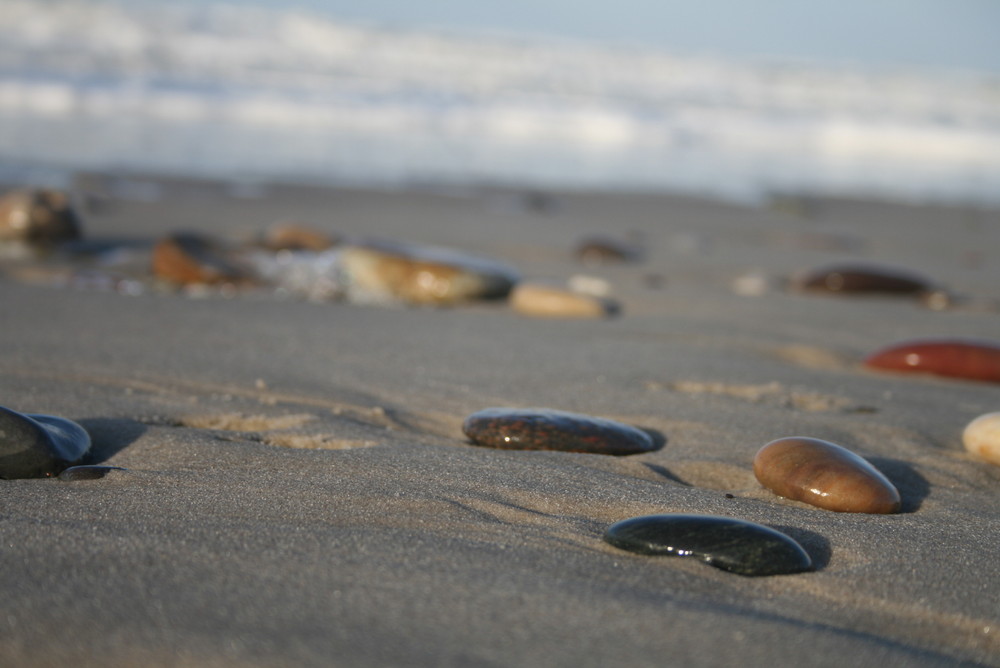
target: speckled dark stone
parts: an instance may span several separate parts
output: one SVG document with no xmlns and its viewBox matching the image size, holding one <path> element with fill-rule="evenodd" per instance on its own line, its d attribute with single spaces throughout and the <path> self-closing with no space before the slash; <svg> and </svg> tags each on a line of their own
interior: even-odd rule
<svg viewBox="0 0 1000 668">
<path fill-rule="evenodd" d="M 45 477 L 54 475 L 77 462 L 87 453 L 91 444 L 90 437 L 81 426 L 67 419 L 47 415 L 23 414 L 0 406 L 0 478 L 8 479 Z"/>
<path fill-rule="evenodd" d="M 66 481 L 75 481 L 94 480 L 103 478 L 113 471 L 123 471 L 127 470 L 121 467 L 101 465 L 82 465 L 67 468 L 58 474 L 59 480 Z"/>
<path fill-rule="evenodd" d="M 662 514 L 636 517 L 618 522 L 609 527 L 604 534 L 605 541 L 619 548 L 644 555 L 693 557 L 719 569 L 746 576 L 760 576 L 789 574 L 812 570 L 812 560 L 798 543 L 786 535 L 762 525 L 727 517 L 679 514 Z"/>
<path fill-rule="evenodd" d="M 463 422 L 463 431 L 475 445 L 504 449 L 537 450 L 553 450 L 612 455 L 629 455 L 653 450 L 657 447 L 650 435 L 640 429 L 616 421 L 556 410 L 543 409 L 487 408 L 471 415 Z"/>
</svg>

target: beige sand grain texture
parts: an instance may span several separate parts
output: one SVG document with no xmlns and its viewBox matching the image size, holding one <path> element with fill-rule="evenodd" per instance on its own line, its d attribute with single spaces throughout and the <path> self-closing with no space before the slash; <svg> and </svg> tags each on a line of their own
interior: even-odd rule
<svg viewBox="0 0 1000 668">
<path fill-rule="evenodd" d="M 227 239 L 250 238 L 275 220 L 336 221 L 327 232 L 454 247 L 513 265 L 523 274 L 564 281 L 580 270 L 570 251 L 580 237 L 644 235 L 642 262 L 587 269 L 610 285 L 624 309 L 610 321 L 518 318 L 502 301 L 441 308 L 392 308 L 250 296 L 192 298 L 153 292 L 134 297 L 19 281 L 17 272 L 0 271 L 0 405 L 76 419 L 95 440 L 94 461 L 127 468 L 124 474 L 76 484 L 49 479 L 3 481 L 0 664 L 14 666 L 609 666 L 856 665 L 906 666 L 1000 665 L 1000 469 L 965 452 L 960 437 L 965 424 L 1000 405 L 1000 387 L 983 383 L 869 373 L 856 364 L 866 353 L 905 334 L 909 336 L 986 336 L 1000 327 L 996 312 L 932 311 L 905 299 L 817 299 L 779 290 L 743 297 L 730 290 L 732 277 L 763 267 L 776 278 L 857 255 L 919 270 L 974 300 L 996 300 L 1000 264 L 965 262 L 969 254 L 1000 245 L 1000 214 L 991 211 L 815 199 L 807 221 L 769 211 L 684 197 L 551 193 L 558 206 L 548 211 L 494 205 L 518 193 L 496 189 L 406 192 L 269 187 L 255 200 L 233 199 L 223 185 L 164 182 L 157 202 L 117 201 L 84 221 L 90 238 L 142 237 L 150 245 L 177 225 Z M 817 572 L 766 578 L 742 578 L 686 560 L 642 557 L 617 550 L 600 540 L 609 523 L 663 511 L 724 515 L 766 524 L 800 541 L 817 565 Z M 755 481 L 750 462 L 761 445 L 792 433 L 826 439 L 863 453 L 900 491 L 904 506 L 896 515 L 860 516 L 820 511 L 773 495 Z M 655 432 L 666 443 L 656 452 L 621 458 L 569 453 L 500 451 L 469 446 L 459 430 L 464 415 L 493 405 L 538 406 L 611 417 Z M 857 241 L 848 248 L 786 241 L 834 234 Z M 653 272 L 666 279 L 654 290 L 644 278 Z"/>
</svg>

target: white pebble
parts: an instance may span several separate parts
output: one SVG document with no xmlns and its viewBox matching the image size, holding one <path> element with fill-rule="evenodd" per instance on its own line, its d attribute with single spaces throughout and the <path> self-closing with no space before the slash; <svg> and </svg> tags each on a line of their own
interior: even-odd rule
<svg viewBox="0 0 1000 668">
<path fill-rule="evenodd" d="M 963 442 L 965 447 L 969 452 L 982 458 L 994 464 L 1000 465 L 1000 412 L 994 412 L 979 416 L 968 424 L 963 433 Z"/>
</svg>

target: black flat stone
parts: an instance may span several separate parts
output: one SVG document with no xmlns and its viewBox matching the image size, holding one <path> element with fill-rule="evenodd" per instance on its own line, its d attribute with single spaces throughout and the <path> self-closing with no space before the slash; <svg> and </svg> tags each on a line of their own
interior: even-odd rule
<svg viewBox="0 0 1000 668">
<path fill-rule="evenodd" d="M 812 570 L 812 560 L 798 543 L 786 535 L 762 525 L 727 517 L 680 514 L 662 514 L 636 517 L 615 523 L 605 531 L 604 540 L 614 546 L 629 551 L 645 555 L 693 557 L 719 569 L 746 576 L 760 576 L 788 574 Z"/>
<path fill-rule="evenodd" d="M 7 479 L 48 477 L 56 474 L 79 461 L 90 448 L 91 440 L 87 432 L 79 425 L 67 419 L 48 415 L 24 414 L 0 406 L 0 478 Z"/>
<path fill-rule="evenodd" d="M 83 465 L 69 467 L 58 474 L 58 479 L 64 481 L 73 481 L 94 480 L 103 478 L 113 471 L 123 471 L 127 470 L 121 467 L 102 465 Z"/>
<path fill-rule="evenodd" d="M 557 410 L 538 409 L 488 408 L 472 414 L 463 423 L 463 431 L 475 445 L 503 449 L 536 450 L 553 450 L 612 455 L 628 455 L 654 450 L 657 446 L 651 436 L 638 428 L 611 420 Z"/>
</svg>

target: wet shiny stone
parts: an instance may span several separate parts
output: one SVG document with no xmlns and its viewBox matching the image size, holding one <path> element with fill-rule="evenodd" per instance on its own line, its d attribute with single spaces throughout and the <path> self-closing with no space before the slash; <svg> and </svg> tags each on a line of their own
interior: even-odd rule
<svg viewBox="0 0 1000 668">
<path fill-rule="evenodd" d="M 540 409 L 488 408 L 470 415 L 463 423 L 463 431 L 475 445 L 504 449 L 537 450 L 553 450 L 612 455 L 626 455 L 655 450 L 656 444 L 650 435 L 635 427 L 611 420 L 557 410 Z"/>
<path fill-rule="evenodd" d="M 1000 379 L 1000 343 L 965 339 L 922 339 L 901 342 L 876 351 L 865 359 L 864 366 L 874 369 L 929 374 L 963 379 L 999 383 Z"/>
<path fill-rule="evenodd" d="M 871 464 L 856 454 L 838 445 L 818 439 L 803 437 L 790 437 L 772 441 L 759 450 L 753 461 L 754 474 L 762 485 L 781 497 L 804 502 L 830 511 L 869 513 L 895 513 L 901 508 L 901 498 L 895 486 Z"/>
<path fill-rule="evenodd" d="M 700 560 L 716 568 L 745 576 L 765 576 L 797 573 L 812 570 L 812 562 L 807 552 L 792 538 L 769 527 L 737 519 L 717 516 L 680 514 L 662 514 L 636 517 L 615 523 L 605 531 L 604 540 L 615 547 L 644 555 L 689 557 Z"/>
<path fill-rule="evenodd" d="M 67 419 L 48 415 L 24 414 L 0 406 L 0 478 L 7 479 L 48 477 L 56 474 L 80 460 L 89 450 L 91 443 L 88 433 L 79 425 Z"/>
</svg>

